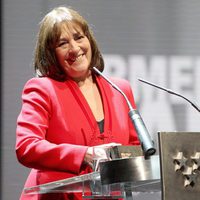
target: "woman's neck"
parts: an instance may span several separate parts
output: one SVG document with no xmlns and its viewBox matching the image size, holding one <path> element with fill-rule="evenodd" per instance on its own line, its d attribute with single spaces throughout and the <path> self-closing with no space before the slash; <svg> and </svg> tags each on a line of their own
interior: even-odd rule
<svg viewBox="0 0 200 200">
<path fill-rule="evenodd" d="M 94 82 L 93 77 L 91 71 L 88 72 L 88 73 L 83 76 L 74 78 L 72 78 L 78 85 L 80 88 L 86 86 L 88 86 L 92 84 L 93 86 Z"/>
</svg>

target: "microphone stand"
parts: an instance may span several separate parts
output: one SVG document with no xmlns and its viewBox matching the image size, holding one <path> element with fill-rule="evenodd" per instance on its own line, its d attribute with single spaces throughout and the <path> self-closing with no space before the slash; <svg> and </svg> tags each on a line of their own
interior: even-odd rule
<svg viewBox="0 0 200 200">
<path fill-rule="evenodd" d="M 184 99 L 188 102 L 199 112 L 200 112 L 200 109 L 192 102 L 187 98 L 178 93 L 175 92 L 171 90 L 157 85 L 145 80 L 139 78 L 138 80 L 142 82 L 157 88 L 165 91 L 169 93 L 180 97 Z"/>
<path fill-rule="evenodd" d="M 135 128 L 138 135 L 145 158 L 147 158 L 155 153 L 156 151 L 154 147 L 154 143 L 151 138 L 141 117 L 139 113 L 135 108 L 134 110 L 130 102 L 127 97 L 124 93 L 117 85 L 113 83 L 104 75 L 95 67 L 93 67 L 94 71 L 101 76 L 114 88 L 119 92 L 122 94 L 126 101 L 129 108 L 129 112 L 128 114 Z"/>
</svg>

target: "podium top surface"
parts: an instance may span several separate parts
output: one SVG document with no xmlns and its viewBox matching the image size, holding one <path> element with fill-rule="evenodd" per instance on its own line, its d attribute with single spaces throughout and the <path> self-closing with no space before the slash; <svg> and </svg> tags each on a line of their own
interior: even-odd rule
<svg viewBox="0 0 200 200">
<path fill-rule="evenodd" d="M 160 164 L 159 157 L 158 155 L 154 155 L 145 160 L 143 156 L 134 157 L 125 159 L 118 159 L 110 161 L 108 161 L 100 163 L 100 168 L 101 180 L 102 184 L 110 184 L 117 183 L 130 182 L 134 182 L 137 186 L 137 183 L 146 182 L 148 182 L 154 180 L 160 180 Z"/>
</svg>

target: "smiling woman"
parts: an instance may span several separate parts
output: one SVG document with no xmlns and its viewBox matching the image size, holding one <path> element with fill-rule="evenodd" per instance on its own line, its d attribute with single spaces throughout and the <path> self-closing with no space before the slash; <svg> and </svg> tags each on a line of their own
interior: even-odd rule
<svg viewBox="0 0 200 200">
<path fill-rule="evenodd" d="M 59 64 L 66 74 L 73 79 L 76 79 L 77 82 L 80 77 L 81 81 L 84 77 L 87 77 L 90 73 L 91 75 L 89 68 L 91 61 L 91 55 L 92 55 L 90 43 L 88 39 L 85 35 L 80 26 L 74 23 L 67 26 L 64 22 L 61 26 L 61 33 L 59 41 L 58 40 L 58 45 L 56 45 L 56 56 L 58 60 Z"/>
<path fill-rule="evenodd" d="M 35 69 L 39 75 L 51 77 L 54 79 L 62 81 L 66 79 L 66 74 L 60 62 L 58 58 L 56 58 L 55 51 L 60 52 L 63 48 L 64 53 L 71 54 L 69 55 L 65 55 L 65 59 L 68 59 L 68 56 L 70 56 L 72 63 L 77 54 L 80 55 L 87 53 L 88 54 L 92 53 L 92 58 L 88 55 L 89 62 L 88 65 L 90 68 L 95 66 L 101 70 L 99 71 L 103 71 L 104 66 L 104 62 L 92 32 L 84 18 L 81 16 L 74 10 L 64 7 L 58 7 L 53 10 L 45 16 L 41 22 L 40 29 L 38 35 L 38 40 L 36 46 L 35 58 L 34 63 Z M 86 48 L 88 49 L 80 49 L 82 52 L 76 52 L 79 47 Z M 88 52 L 83 52 L 83 51 L 90 51 Z"/>
<path fill-rule="evenodd" d="M 128 108 L 123 96 L 110 86 L 108 82 L 99 76 L 92 70 L 94 66 L 103 72 L 104 67 L 104 62 L 94 37 L 86 21 L 74 10 L 64 7 L 59 7 L 54 9 L 43 18 L 40 27 L 35 52 L 34 66 L 38 77 L 34 77 L 27 82 L 24 87 L 22 97 L 23 104 L 17 120 L 16 141 L 16 152 L 19 162 L 25 166 L 32 169 L 24 187 L 29 187 L 92 172 L 93 168 L 92 164 L 94 159 L 92 152 L 95 147 L 102 148 L 112 147 L 120 144 L 125 145 L 138 145 L 139 143 L 135 130 L 128 116 Z M 82 199 L 82 194 L 77 193 L 73 194 L 64 193 L 60 194 L 44 194 L 24 195 L 22 192 L 21 200 L 56 199 L 62 200 L 71 199 Z M 134 107 L 135 107 L 133 95 L 129 83 L 125 80 L 113 78 L 113 82 L 119 86 L 127 96 Z"/>
</svg>

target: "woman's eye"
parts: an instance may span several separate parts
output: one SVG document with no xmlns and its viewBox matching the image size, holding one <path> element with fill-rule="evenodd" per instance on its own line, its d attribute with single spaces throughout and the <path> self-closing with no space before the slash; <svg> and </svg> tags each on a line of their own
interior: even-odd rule
<svg viewBox="0 0 200 200">
<path fill-rule="evenodd" d="M 68 43 L 66 42 L 61 42 L 57 45 L 60 47 L 65 45 L 66 44 Z"/>
<path fill-rule="evenodd" d="M 75 40 L 80 40 L 85 37 L 83 35 L 79 35 L 75 37 Z"/>
<path fill-rule="evenodd" d="M 84 36 L 82 35 L 80 35 L 79 38 L 80 39 L 84 38 Z"/>
</svg>

